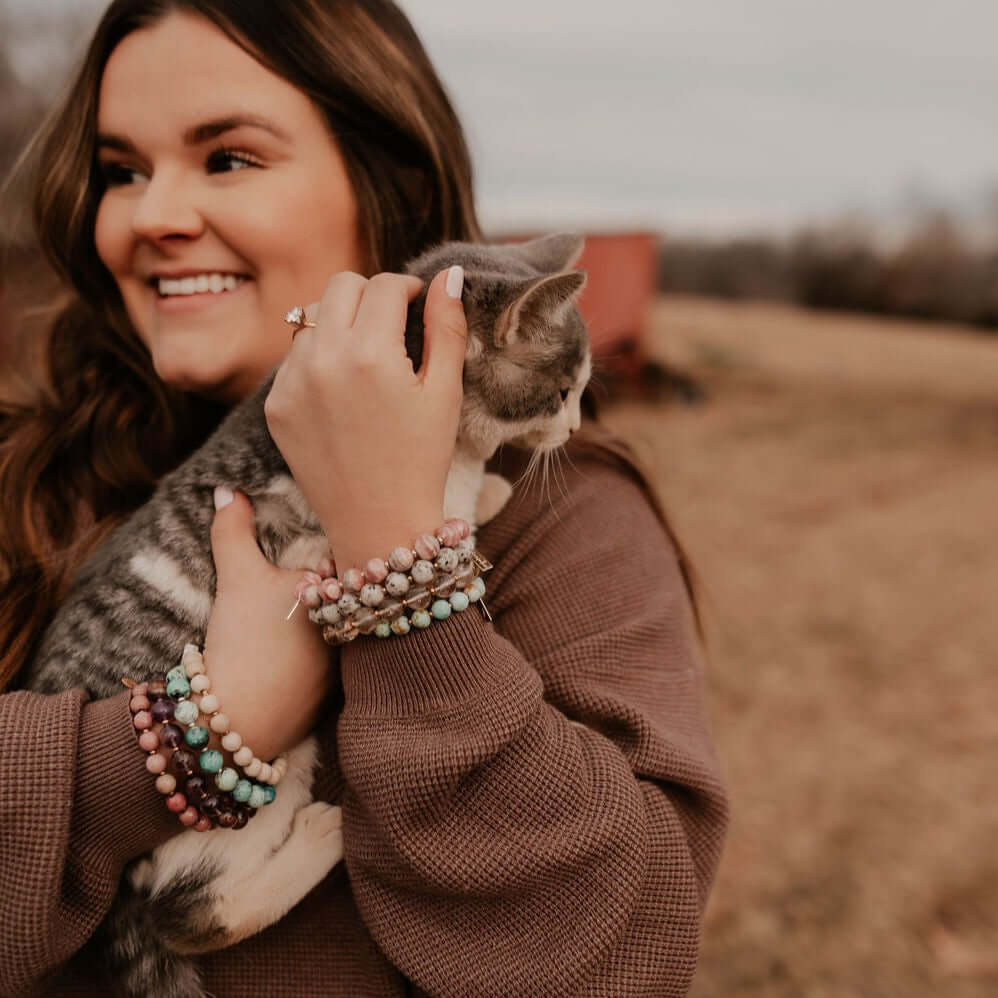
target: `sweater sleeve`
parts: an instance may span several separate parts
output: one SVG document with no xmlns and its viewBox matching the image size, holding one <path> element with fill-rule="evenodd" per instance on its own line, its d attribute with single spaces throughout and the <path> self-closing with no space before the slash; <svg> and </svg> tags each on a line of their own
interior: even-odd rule
<svg viewBox="0 0 998 998">
<path fill-rule="evenodd" d="M 727 803 L 705 716 L 702 664 L 676 553 L 638 485 L 620 469 L 592 461 L 579 468 L 569 493 L 552 500 L 529 496 L 482 531 L 479 547 L 496 555 L 486 598 L 495 626 L 486 623 L 475 607 L 404 639 L 353 642 L 341 654 L 345 704 L 338 726 L 339 754 L 345 777 L 344 818 L 346 863 L 359 909 L 382 950 L 418 988 L 433 995 L 660 996 L 686 994 L 695 970 L 701 918 L 726 829 Z"/>
<path fill-rule="evenodd" d="M 167 810 L 144 767 L 131 722 L 128 690 L 108 699 L 90 702 L 82 689 L 51 696 L 22 691 L 0 695 L 0 925 L 0 996 L 32 994 L 41 978 L 67 960 L 89 938 L 110 907 L 124 863 L 161 843 L 182 828 Z"/>
</svg>

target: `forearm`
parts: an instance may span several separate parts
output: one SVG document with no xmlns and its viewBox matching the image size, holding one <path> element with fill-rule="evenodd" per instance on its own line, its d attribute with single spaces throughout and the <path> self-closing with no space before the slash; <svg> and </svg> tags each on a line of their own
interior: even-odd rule
<svg viewBox="0 0 998 998">
<path fill-rule="evenodd" d="M 358 903 L 378 944 L 411 980 L 434 995 L 617 993 L 626 978 L 629 994 L 684 994 L 695 966 L 703 892 L 683 820 L 666 787 L 637 778 L 621 749 L 597 731 L 572 722 L 544 700 L 540 676 L 508 641 L 468 613 L 424 634 L 381 645 L 355 643 L 342 657 L 346 704 L 338 726 L 340 757 L 347 783 L 344 805 L 347 862 Z"/>
<path fill-rule="evenodd" d="M 5 927 L 0 944 L 0 994 L 25 994 L 33 982 L 66 960 L 88 939 L 110 906 L 124 864 L 181 830 L 166 808 L 143 764 L 131 724 L 127 692 L 106 700 L 89 702 L 80 690 L 52 696 L 17 691 L 0 697 L 0 891 L 0 917 Z"/>
</svg>

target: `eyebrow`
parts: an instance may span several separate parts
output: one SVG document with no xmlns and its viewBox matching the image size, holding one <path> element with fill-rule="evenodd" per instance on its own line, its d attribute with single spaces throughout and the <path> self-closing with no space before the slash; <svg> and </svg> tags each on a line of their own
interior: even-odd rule
<svg viewBox="0 0 998 998">
<path fill-rule="evenodd" d="M 248 127 L 261 129 L 286 142 L 290 142 L 290 136 L 267 119 L 253 115 L 237 114 L 199 124 L 183 132 L 184 145 L 195 146 L 211 140 L 240 127 Z M 136 153 L 135 145 L 126 138 L 109 133 L 102 133 L 97 136 L 97 148 L 115 150 L 126 153 Z"/>
</svg>

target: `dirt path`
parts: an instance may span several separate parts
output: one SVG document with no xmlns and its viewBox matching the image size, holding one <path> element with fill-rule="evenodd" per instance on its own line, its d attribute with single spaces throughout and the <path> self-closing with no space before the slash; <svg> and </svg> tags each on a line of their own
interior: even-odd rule
<svg viewBox="0 0 998 998">
<path fill-rule="evenodd" d="M 657 304 L 648 350 L 696 375 L 711 397 L 694 408 L 620 402 L 607 411 L 607 421 L 638 442 L 705 582 L 714 728 L 733 792 L 734 823 L 708 916 L 696 996 L 986 996 L 998 995 L 998 498 L 998 341 L 948 328 L 872 321 L 779 307 L 669 298 Z"/>
</svg>

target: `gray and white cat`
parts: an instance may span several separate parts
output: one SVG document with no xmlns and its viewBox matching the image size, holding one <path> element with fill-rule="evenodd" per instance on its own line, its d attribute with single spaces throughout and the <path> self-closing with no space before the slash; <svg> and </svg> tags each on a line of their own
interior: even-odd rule
<svg viewBox="0 0 998 998">
<path fill-rule="evenodd" d="M 216 586 L 209 538 L 215 485 L 244 491 L 253 502 L 260 546 L 267 558 L 284 568 L 313 568 L 328 550 L 326 539 L 267 431 L 263 408 L 270 380 L 238 406 L 195 454 L 161 481 L 153 497 L 109 537 L 78 574 L 73 589 L 48 628 L 27 674 L 27 688 L 49 693 L 84 686 L 95 699 L 120 693 L 122 676 L 145 679 L 176 666 L 187 643 L 202 644 Z M 460 424 L 445 493 L 445 514 L 481 523 L 495 514 L 510 495 L 511 485 L 485 471 L 485 462 L 504 441 L 541 452 L 561 446 L 580 422 L 580 397 L 591 370 L 586 327 L 574 305 L 586 277 L 572 268 L 581 253 L 582 239 L 561 234 L 509 247 L 449 242 L 422 255 L 406 269 L 427 282 L 440 270 L 458 263 L 465 269 L 463 301 L 469 329 Z M 312 800 L 311 785 L 318 750 L 312 737 L 288 753 L 289 766 L 274 800 L 242 830 L 185 831 L 129 867 L 104 927 L 106 952 L 128 994 L 149 998 L 204 995 L 197 969 L 183 955 L 234 944 L 279 919 L 319 882 L 343 856 L 341 808 Z M 409 309 L 406 348 L 416 367 L 422 354 L 422 297 Z"/>
</svg>

